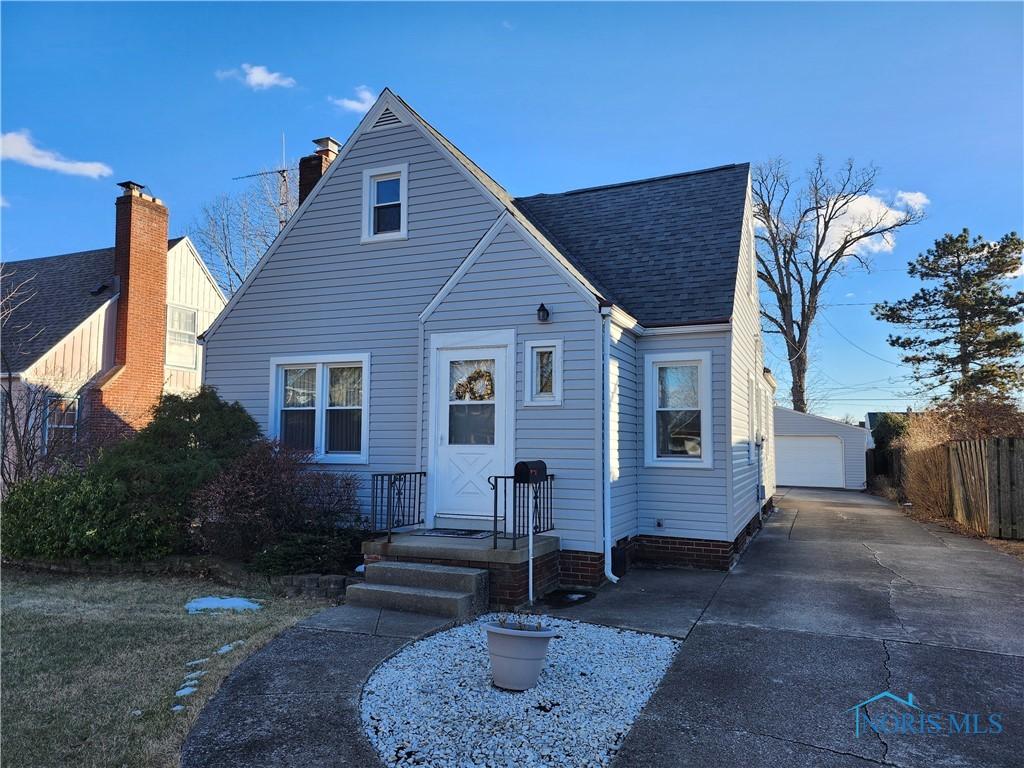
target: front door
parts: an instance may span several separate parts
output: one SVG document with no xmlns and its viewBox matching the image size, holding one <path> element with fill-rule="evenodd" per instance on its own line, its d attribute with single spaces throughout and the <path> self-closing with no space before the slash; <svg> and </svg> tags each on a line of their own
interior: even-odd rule
<svg viewBox="0 0 1024 768">
<path fill-rule="evenodd" d="M 488 481 L 489 476 L 506 474 L 506 424 L 508 387 L 512 386 L 508 378 L 506 349 L 501 346 L 437 350 L 436 377 L 432 384 L 435 408 L 434 517 L 489 518 L 493 515 L 493 497 Z"/>
</svg>

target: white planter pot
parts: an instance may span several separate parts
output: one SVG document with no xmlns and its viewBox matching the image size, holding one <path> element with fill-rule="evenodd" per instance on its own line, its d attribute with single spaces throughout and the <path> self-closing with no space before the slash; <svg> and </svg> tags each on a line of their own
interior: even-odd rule
<svg viewBox="0 0 1024 768">
<path fill-rule="evenodd" d="M 556 634 L 553 629 L 531 630 L 520 630 L 494 623 L 488 623 L 485 627 L 487 632 L 488 646 L 492 669 L 492 678 L 495 686 L 506 690 L 523 691 L 534 687 L 543 668 L 549 641 Z"/>
</svg>

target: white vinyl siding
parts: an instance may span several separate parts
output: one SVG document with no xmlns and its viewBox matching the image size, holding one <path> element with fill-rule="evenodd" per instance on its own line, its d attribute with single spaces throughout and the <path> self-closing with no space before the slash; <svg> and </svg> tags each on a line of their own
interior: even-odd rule
<svg viewBox="0 0 1024 768">
<path fill-rule="evenodd" d="M 640 398 L 636 351 L 637 339 L 633 333 L 612 323 L 610 345 L 610 372 L 611 418 L 610 431 L 611 453 L 610 471 L 613 541 L 638 534 L 638 505 L 637 484 L 643 456 Z"/>
<path fill-rule="evenodd" d="M 338 158 L 277 249 L 207 343 L 206 379 L 228 400 L 239 400 L 266 430 L 269 421 L 267 373 L 270 358 L 285 355 L 372 351 L 372 367 L 368 382 L 369 412 L 368 466 L 344 468 L 363 477 L 360 493 L 364 509 L 369 502 L 369 472 L 403 472 L 421 469 L 418 453 L 419 314 L 498 217 L 497 207 L 480 192 L 410 124 L 374 130 L 357 138 L 348 154 Z M 408 162 L 408 239 L 361 246 L 363 170 Z"/>
<path fill-rule="evenodd" d="M 637 348 L 638 391 L 644 392 L 646 374 L 643 359 L 646 354 L 684 355 L 688 352 L 709 352 L 711 364 L 711 442 L 709 455 L 712 460 L 712 468 L 677 466 L 641 466 L 639 470 L 638 491 L 639 518 L 638 527 L 640 534 L 724 540 L 732 540 L 729 522 L 729 500 L 727 471 L 729 366 L 729 332 L 709 332 L 681 334 L 677 336 L 656 335 L 639 337 Z M 642 412 L 638 424 L 646 423 Z"/>
<path fill-rule="evenodd" d="M 429 403 L 429 338 L 434 333 L 514 329 L 516 334 L 516 396 L 514 460 L 544 460 L 554 477 L 554 500 L 555 534 L 561 537 L 563 549 L 594 551 L 601 550 L 600 507 L 600 394 L 598 375 L 600 340 L 599 316 L 546 260 L 535 252 L 511 225 L 505 226 L 424 322 L 423 431 L 428 435 Z M 562 402 L 559 408 L 525 407 L 527 343 L 549 343 L 556 335 L 562 342 Z M 538 323 L 535 309 L 542 302 L 551 309 L 551 323 Z M 423 446 L 423 466 L 427 466 L 427 445 Z"/>
</svg>

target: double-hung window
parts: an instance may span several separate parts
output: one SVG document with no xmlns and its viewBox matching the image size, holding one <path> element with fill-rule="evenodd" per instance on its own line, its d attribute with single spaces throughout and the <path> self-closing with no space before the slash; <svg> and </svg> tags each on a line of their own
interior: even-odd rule
<svg viewBox="0 0 1024 768">
<path fill-rule="evenodd" d="M 47 452 L 65 450 L 71 447 L 75 442 L 77 436 L 78 414 L 78 399 L 55 396 L 49 396 L 47 400 L 47 405 L 45 427 L 45 448 Z"/>
<path fill-rule="evenodd" d="M 649 466 L 667 466 L 711 468 L 713 461 L 711 401 L 711 361 L 709 352 L 687 352 L 654 354 L 645 356 L 645 463 Z"/>
<path fill-rule="evenodd" d="M 524 406 L 557 406 L 562 404 L 562 340 L 551 340 L 549 341 L 526 341 L 525 346 L 525 369 Z"/>
<path fill-rule="evenodd" d="M 166 363 L 171 366 L 195 369 L 197 362 L 197 311 L 191 308 L 175 306 L 168 306 L 166 337 Z"/>
<path fill-rule="evenodd" d="M 320 463 L 367 463 L 369 355 L 338 355 L 328 357 L 319 356 L 275 359 L 271 361 L 272 388 L 271 393 L 272 411 L 270 431 L 284 446 L 307 453 Z"/>
<path fill-rule="evenodd" d="M 398 165 L 363 171 L 363 223 L 362 242 L 366 243 L 399 239 L 405 239 L 407 235 L 408 194 L 407 190 L 408 164 Z"/>
</svg>

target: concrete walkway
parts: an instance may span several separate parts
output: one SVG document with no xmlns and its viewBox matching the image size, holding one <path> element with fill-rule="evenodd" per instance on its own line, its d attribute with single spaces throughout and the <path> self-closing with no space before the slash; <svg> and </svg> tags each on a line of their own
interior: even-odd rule
<svg viewBox="0 0 1024 768">
<path fill-rule="evenodd" d="M 449 619 L 357 606 L 338 606 L 321 612 L 283 632 L 236 668 L 203 710 L 182 749 L 182 768 L 241 768 L 356 766 L 367 768 L 381 764 L 363 732 L 359 708 L 362 687 L 372 670 L 407 642 L 450 625 Z"/>
<path fill-rule="evenodd" d="M 892 505 L 864 494 L 799 489 L 786 492 L 777 511 L 729 575 L 684 571 L 632 571 L 618 586 L 603 590 L 594 600 L 556 614 L 684 637 L 683 649 L 618 752 L 616 766 L 763 766 L 792 768 L 802 766 L 1020 766 L 1024 760 L 1024 564 L 980 541 L 960 537 L 941 527 L 913 522 Z M 903 698 L 909 693 L 926 713 L 1001 713 L 1005 729 L 1000 735 L 855 734 L 852 706 L 886 689 Z M 869 706 L 871 717 L 903 712 L 883 702 Z"/>
<path fill-rule="evenodd" d="M 792 490 L 731 572 L 633 569 L 618 585 L 605 587 L 592 601 L 550 613 L 563 617 L 666 634 L 686 639 L 676 660 L 615 758 L 618 768 L 694 766 L 792 768 L 888 765 L 905 768 L 1018 766 L 1024 753 L 1024 565 L 979 541 L 907 519 L 891 504 L 860 493 Z M 283 633 L 234 671 L 201 714 L 183 749 L 182 768 L 380 765 L 361 728 L 358 706 L 361 686 L 374 667 L 410 639 L 444 627 L 442 619 L 345 606 L 323 612 Z M 1005 729 L 1000 735 L 855 734 L 852 706 L 886 689 L 903 698 L 910 692 L 926 712 L 1001 713 Z M 874 703 L 871 717 L 899 710 Z"/>
</svg>

